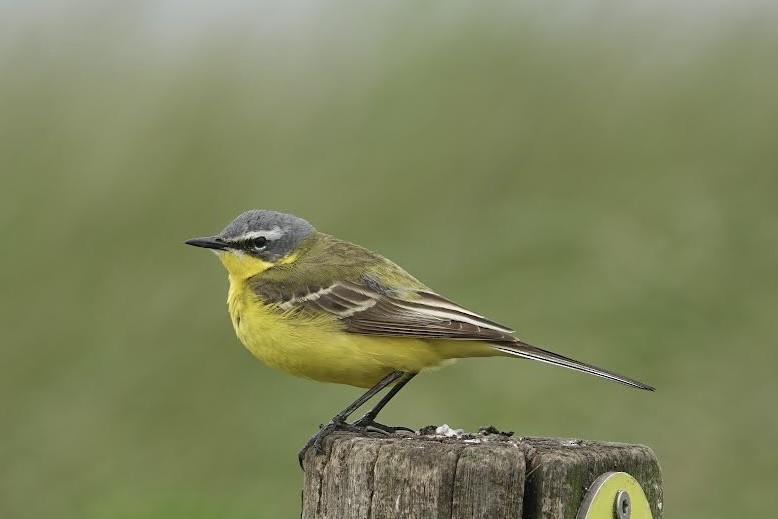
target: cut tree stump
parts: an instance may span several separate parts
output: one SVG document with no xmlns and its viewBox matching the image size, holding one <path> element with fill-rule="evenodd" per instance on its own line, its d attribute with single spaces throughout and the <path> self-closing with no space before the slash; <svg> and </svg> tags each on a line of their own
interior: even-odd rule
<svg viewBox="0 0 778 519">
<path fill-rule="evenodd" d="M 455 437 L 430 435 L 404 436 L 382 436 L 337 432 L 324 439 L 325 454 L 317 455 L 310 448 L 304 458 L 305 482 L 303 492 L 302 519 L 382 519 L 386 518 L 453 519 L 475 518 L 502 519 L 574 519 L 588 488 L 599 475 L 611 471 L 622 471 L 630 474 L 639 482 L 645 493 L 654 518 L 660 519 L 662 514 L 662 489 L 660 469 L 654 452 L 646 446 L 592 441 L 546 438 L 513 438 L 493 430 L 489 432 Z"/>
</svg>

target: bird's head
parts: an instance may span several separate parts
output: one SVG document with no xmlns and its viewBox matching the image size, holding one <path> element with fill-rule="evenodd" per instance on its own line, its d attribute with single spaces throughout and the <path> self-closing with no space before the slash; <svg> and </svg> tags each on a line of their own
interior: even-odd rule
<svg viewBox="0 0 778 519">
<path fill-rule="evenodd" d="M 316 231 L 306 220 L 293 215 L 267 210 L 250 210 L 239 215 L 222 231 L 214 236 L 191 239 L 184 242 L 189 245 L 210 249 L 216 253 L 232 277 L 245 279 L 258 274 L 277 264 L 292 262 L 295 258 L 295 253 L 302 241 Z"/>
</svg>

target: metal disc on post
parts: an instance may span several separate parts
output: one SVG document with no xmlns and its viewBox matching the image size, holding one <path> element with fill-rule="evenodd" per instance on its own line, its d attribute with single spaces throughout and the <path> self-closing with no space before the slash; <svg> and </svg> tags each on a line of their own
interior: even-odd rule
<svg viewBox="0 0 778 519">
<path fill-rule="evenodd" d="M 632 476 L 625 472 L 607 472 L 598 477 L 590 487 L 579 509 L 576 519 L 652 519 L 649 503 L 641 486 Z"/>
</svg>

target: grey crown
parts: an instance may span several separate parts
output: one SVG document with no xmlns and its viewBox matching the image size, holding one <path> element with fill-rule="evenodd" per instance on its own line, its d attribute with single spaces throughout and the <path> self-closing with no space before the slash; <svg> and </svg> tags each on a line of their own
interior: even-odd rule
<svg viewBox="0 0 778 519">
<path fill-rule="evenodd" d="M 275 261 L 285 256 L 292 251 L 307 237 L 315 231 L 314 227 L 307 221 L 294 215 L 267 210 L 255 209 L 244 212 L 233 220 L 216 238 L 229 243 L 238 243 L 252 237 L 264 236 L 268 239 L 266 249 L 259 251 L 248 251 L 268 261 Z"/>
</svg>

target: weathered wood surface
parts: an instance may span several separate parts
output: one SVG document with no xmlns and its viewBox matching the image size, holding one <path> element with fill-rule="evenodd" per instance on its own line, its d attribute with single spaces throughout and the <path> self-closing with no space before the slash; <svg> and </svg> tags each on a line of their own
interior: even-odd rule
<svg viewBox="0 0 778 519">
<path fill-rule="evenodd" d="M 538 438 L 517 438 L 491 434 L 452 438 L 436 436 L 365 436 L 338 432 L 325 439 L 325 454 L 316 456 L 310 448 L 304 459 L 305 478 L 302 519 L 382 519 L 386 518 L 453 519 L 477 518 L 500 519 L 574 519 L 587 488 L 601 474 L 608 471 L 627 471 L 641 483 L 656 519 L 662 516 L 662 490 L 660 469 L 654 453 L 647 446 L 577 440 Z"/>
</svg>

